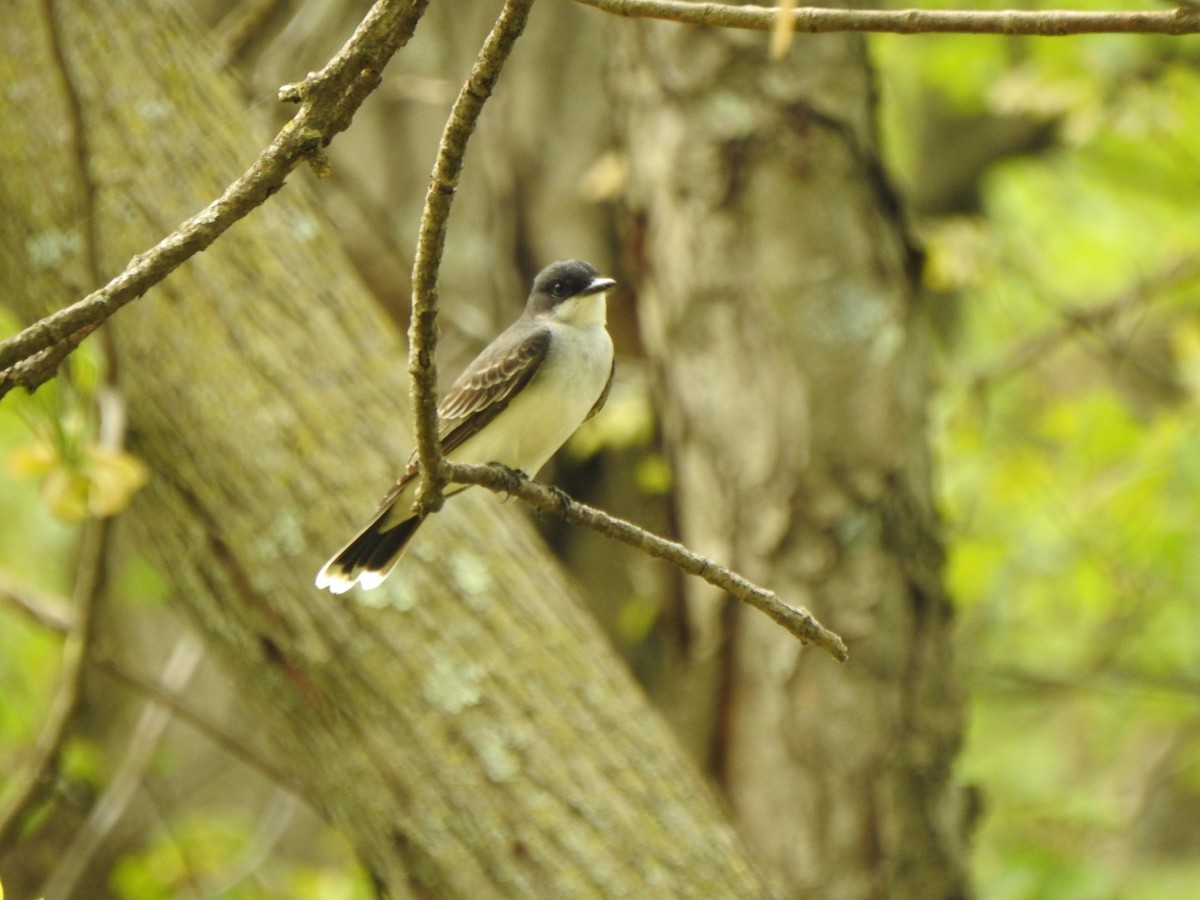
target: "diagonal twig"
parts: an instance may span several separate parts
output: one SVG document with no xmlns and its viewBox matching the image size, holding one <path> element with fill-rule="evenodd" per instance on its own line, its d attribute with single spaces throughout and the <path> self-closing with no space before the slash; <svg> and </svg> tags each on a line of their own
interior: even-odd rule
<svg viewBox="0 0 1200 900">
<path fill-rule="evenodd" d="M 113 519 L 91 516 L 84 522 L 78 563 L 69 614 L 41 618 L 42 623 L 57 630 L 65 626 L 65 638 L 58 686 L 34 748 L 32 759 L 14 781 L 18 787 L 0 811 L 0 852 L 10 844 L 28 815 L 52 785 L 52 774 L 58 762 L 83 695 L 85 675 L 95 638 L 97 612 L 105 587 L 107 560 Z M 112 384 L 104 384 L 96 396 L 100 419 L 98 431 L 100 446 L 109 449 L 121 449 L 125 436 L 125 410 L 123 398 Z M 46 600 L 27 595 L 40 611 L 52 608 Z M 7 598 L 23 606 L 18 594 Z M 107 368 L 110 375 L 114 368 L 110 364 Z"/>
<path fill-rule="evenodd" d="M 149 250 L 133 258 L 122 273 L 95 292 L 37 322 L 0 344 L 0 398 L 17 385 L 32 390 L 53 376 L 58 363 L 90 333 L 116 311 L 143 294 L 188 259 L 210 246 L 219 236 L 281 188 L 289 174 L 304 161 L 311 161 L 320 173 L 327 165 L 322 152 L 335 135 L 346 129 L 361 103 L 380 83 L 382 69 L 411 36 L 429 0 L 378 0 L 347 42 L 321 71 L 309 75 L 304 81 L 280 88 L 280 99 L 300 104 L 299 110 L 246 171 L 226 188 L 223 194 Z"/>
<path fill-rule="evenodd" d="M 65 635 L 71 632 L 76 626 L 76 616 L 67 599 L 60 597 L 42 594 L 16 582 L 5 573 L 0 572 L 0 603 L 10 606 L 31 622 L 56 634 Z"/>
<path fill-rule="evenodd" d="M 518 497 L 541 511 L 558 515 L 571 524 L 582 525 L 656 557 L 664 559 L 683 571 L 701 578 L 739 600 L 759 609 L 804 643 L 821 647 L 838 661 L 846 661 L 849 652 L 840 636 L 826 628 L 808 610 L 794 608 L 780 601 L 774 593 L 762 588 L 715 562 L 692 552 L 681 544 L 661 538 L 631 523 L 579 502 L 516 471 L 497 465 L 448 464 L 450 479 L 459 483 L 479 485 L 497 492 Z"/>
<path fill-rule="evenodd" d="M 71 605 L 73 621 L 65 639 L 59 681 L 46 720 L 36 742 L 32 759 L 16 779 L 17 789 L 0 812 L 0 849 L 12 841 L 33 807 L 49 789 L 73 721 L 82 699 L 88 658 L 95 634 L 97 614 L 104 588 L 112 520 L 91 515 L 84 523 Z M 96 192 L 90 169 L 90 149 L 75 78 L 66 60 L 59 24 L 63 11 L 55 0 L 42 0 L 41 11 L 52 57 L 67 105 L 74 175 L 89 220 Z M 119 450 L 124 443 L 125 419 L 123 399 L 115 387 L 115 360 L 109 357 L 97 399 L 99 421 L 98 436 L 100 447 Z M 85 236 L 86 267 L 91 277 L 98 277 L 98 235 L 94 223 L 89 223 Z"/>
<path fill-rule="evenodd" d="M 894 10 L 809 7 L 790 10 L 794 33 L 854 32 L 880 32 L 906 34 L 931 33 L 954 33 L 1041 36 L 1062 36 L 1095 33 L 1161 34 L 1176 36 L 1200 33 L 1200 10 L 1185 4 L 1176 9 L 1157 11 L 1132 10 L 1102 11 L 1045 10 Z M 575 0 L 614 15 L 635 18 L 653 18 L 694 25 L 767 31 L 774 29 L 781 12 L 778 8 L 673 0 Z"/>
<path fill-rule="evenodd" d="M 301 794 L 301 785 L 267 756 L 261 753 L 188 704 L 184 696 L 170 691 L 158 682 L 137 673 L 100 646 L 90 652 L 90 662 L 97 668 L 133 690 L 170 709 L 175 717 L 191 727 L 225 752 L 258 771 L 273 782 L 296 794 Z M 0 602 L 10 606 L 39 626 L 61 636 L 67 636 L 76 626 L 76 619 L 67 599 L 18 585 L 0 572 Z"/>
<path fill-rule="evenodd" d="M 142 782 L 173 715 L 172 709 L 149 697 L 145 703 L 132 732 L 125 755 L 69 845 L 56 861 L 56 865 L 38 895 L 48 897 L 70 897 L 105 838 L 118 823 Z M 178 694 L 186 686 L 203 657 L 203 645 L 195 635 L 185 632 L 177 641 L 161 673 L 162 688 L 170 694 Z"/>
<path fill-rule="evenodd" d="M 44 723 L 34 746 L 31 760 L 12 778 L 15 789 L 0 810 L 0 853 L 9 849 L 29 814 L 52 785 L 51 775 L 60 757 L 73 719 L 82 697 L 84 673 L 95 630 L 95 609 L 100 594 L 101 576 L 110 520 L 92 518 L 85 523 L 79 563 L 79 574 L 75 585 L 72 628 L 67 634 L 63 649 L 59 682 Z"/>
<path fill-rule="evenodd" d="M 970 378 L 969 385 L 973 391 L 979 392 L 997 382 L 1029 368 L 1052 353 L 1073 337 L 1081 333 L 1099 333 L 1132 311 L 1146 309 L 1170 290 L 1200 279 L 1200 256 L 1190 255 L 1171 260 L 1160 270 L 1149 275 L 1114 297 L 1096 304 L 1068 307 L 1059 311 L 1060 321 L 1046 330 L 1027 339 L 1010 350 L 1003 358 L 976 372 Z"/>
<path fill-rule="evenodd" d="M 517 38 L 524 30 L 532 0 L 509 0 L 504 5 L 450 111 L 439 145 L 421 217 L 412 275 L 412 312 L 409 331 L 409 367 L 414 429 L 421 479 L 416 505 L 423 514 L 441 508 L 447 475 L 440 447 L 436 406 L 437 280 L 452 201 L 463 166 L 466 145 Z"/>
</svg>

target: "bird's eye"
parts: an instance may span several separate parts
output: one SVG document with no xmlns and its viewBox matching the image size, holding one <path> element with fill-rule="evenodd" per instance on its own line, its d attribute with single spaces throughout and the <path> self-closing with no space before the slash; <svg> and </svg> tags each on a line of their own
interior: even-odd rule
<svg viewBox="0 0 1200 900">
<path fill-rule="evenodd" d="M 554 282 L 551 286 L 551 294 L 557 299 L 563 299 L 567 294 L 566 283 L 560 280 Z"/>
</svg>

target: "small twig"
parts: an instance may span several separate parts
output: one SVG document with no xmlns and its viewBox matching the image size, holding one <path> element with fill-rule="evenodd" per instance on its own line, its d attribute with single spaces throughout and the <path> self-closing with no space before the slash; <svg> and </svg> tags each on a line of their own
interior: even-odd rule
<svg viewBox="0 0 1200 900">
<path fill-rule="evenodd" d="M 290 0 L 241 0 L 222 17 L 212 30 L 217 49 L 212 63 L 215 69 L 224 69 L 241 56 L 251 44 L 260 39 L 271 23 L 289 11 Z"/>
<path fill-rule="evenodd" d="M 122 683 L 171 711 L 174 716 L 191 727 L 225 752 L 259 772 L 275 783 L 294 793 L 301 794 L 301 787 L 294 777 L 279 767 L 271 758 L 239 740 L 221 726 L 191 707 L 180 693 L 159 682 L 136 673 L 117 660 L 101 652 L 94 652 L 92 658 L 95 666 Z"/>
<path fill-rule="evenodd" d="M 74 621 L 64 643 L 60 679 L 47 718 L 36 744 L 32 762 L 24 769 L 8 805 L 0 811 L 0 849 L 12 840 L 26 816 L 51 785 L 51 775 L 58 762 L 83 693 L 84 672 L 95 629 L 96 611 L 103 592 L 111 519 L 91 517 L 84 524 L 71 607 Z M 90 151 L 79 95 L 64 53 L 55 0 L 42 0 L 41 11 L 53 59 L 67 105 L 74 172 L 87 219 L 92 219 L 96 189 L 90 170 Z M 111 384 L 116 365 L 110 360 L 105 373 L 105 382 L 98 391 L 99 443 L 109 449 L 118 449 L 123 445 L 125 416 L 122 398 Z M 98 236 L 94 223 L 88 224 L 85 236 L 86 267 L 93 278 L 98 273 Z"/>
<path fill-rule="evenodd" d="M 266 803 L 256 829 L 244 846 L 240 856 L 229 863 L 226 869 L 206 887 L 203 896 L 209 898 L 229 897 L 239 894 L 235 889 L 242 883 L 251 879 L 265 866 L 271 862 L 276 849 L 285 836 L 301 804 L 296 793 L 277 786 L 270 801 Z M 250 889 L 245 893 L 254 893 Z"/>
<path fill-rule="evenodd" d="M 59 684 L 34 749 L 32 760 L 14 780 L 17 786 L 0 812 L 0 856 L 9 847 L 27 815 L 51 786 L 50 776 L 60 756 L 73 718 L 82 696 L 84 671 L 90 645 L 94 636 L 94 610 L 100 592 L 102 564 L 110 520 L 92 518 L 85 523 L 73 604 L 75 622 L 64 643 Z"/>
<path fill-rule="evenodd" d="M 956 10 L 882 10 L 805 7 L 790 12 L 795 33 L 851 32 L 996 34 L 1014 36 L 1062 36 L 1095 33 L 1161 34 L 1177 36 L 1200 33 L 1200 11 L 1190 5 L 1166 11 L 1139 11 L 1008 10 L 994 11 Z M 691 2 L 687 0 L 576 0 L 614 15 L 635 18 L 653 18 L 694 25 L 767 31 L 772 30 L 781 11 L 777 8 Z"/>
<path fill-rule="evenodd" d="M 172 718 L 172 710 L 152 699 L 146 702 L 131 735 L 126 754 L 66 851 L 59 856 L 53 871 L 38 895 L 48 897 L 70 897 L 103 840 L 123 815 L 142 780 Z M 174 695 L 185 687 L 203 656 L 203 646 L 193 634 L 185 633 L 177 641 L 163 669 L 160 681 L 165 691 Z"/>
<path fill-rule="evenodd" d="M 968 680 L 981 689 L 1019 691 L 1028 698 L 1032 692 L 1088 694 L 1106 694 L 1140 692 L 1158 692 L 1182 695 L 1187 698 L 1194 698 L 1200 690 L 1200 679 L 1179 675 L 1167 675 L 1124 668 L 1110 668 L 1098 665 L 1089 666 L 1074 674 L 1066 675 L 1026 669 L 1013 665 L 980 665 L 967 667 L 964 673 Z"/>
<path fill-rule="evenodd" d="M 223 194 L 148 251 L 133 258 L 123 272 L 99 290 L 37 322 L 0 344 L 0 398 L 17 385 L 32 390 L 53 376 L 57 364 L 95 328 L 123 306 L 146 292 L 189 258 L 210 246 L 221 234 L 279 190 L 292 170 L 308 159 L 319 171 L 327 165 L 322 151 L 336 135 L 347 128 L 362 101 L 379 84 L 383 67 L 411 36 L 428 0 L 378 0 L 350 39 L 320 72 L 311 74 L 302 82 L 280 88 L 280 99 L 300 103 L 300 111 L 282 129 L 246 172 L 227 187 Z"/>
<path fill-rule="evenodd" d="M 171 709 L 175 717 L 189 725 L 223 750 L 294 793 L 300 793 L 300 785 L 269 758 L 239 741 L 221 727 L 187 705 L 183 697 L 170 692 L 157 682 L 137 674 L 106 654 L 101 648 L 91 652 L 90 661 L 94 666 L 134 690 Z M 19 586 L 0 574 L 0 602 L 8 603 L 36 624 L 60 635 L 68 635 L 77 625 L 66 599 Z"/>
<path fill-rule="evenodd" d="M 55 0 L 42 0 L 41 7 L 48 35 L 48 51 L 61 84 L 64 103 L 66 109 L 71 157 L 71 173 L 76 180 L 75 193 L 79 206 L 78 215 L 84 234 L 84 267 L 88 277 L 98 282 L 100 278 L 99 232 L 101 224 L 96 214 L 97 184 L 92 176 L 90 143 L 84 119 L 83 101 L 67 60 L 66 50 L 58 22 L 61 12 L 57 9 Z"/>
<path fill-rule="evenodd" d="M 1200 257 L 1190 256 L 1171 261 L 1157 272 L 1141 280 L 1130 289 L 1115 297 L 1094 305 L 1069 307 L 1059 311 L 1060 322 L 1024 341 L 1009 352 L 1002 359 L 975 373 L 969 382 L 973 391 L 978 392 L 992 384 L 1027 368 L 1044 358 L 1073 336 L 1081 332 L 1093 333 L 1118 320 L 1128 312 L 1148 306 L 1170 289 L 1200 278 Z"/>
<path fill-rule="evenodd" d="M 694 553 L 678 543 L 661 538 L 633 524 L 576 501 L 515 471 L 500 466 L 449 464 L 449 474 L 452 481 L 483 486 L 497 492 L 516 496 L 540 510 L 561 516 L 568 523 L 582 525 L 649 554 L 666 560 L 688 574 L 696 575 L 737 599 L 762 611 L 804 643 L 821 647 L 837 660 L 845 662 L 849 652 L 840 637 L 825 627 L 807 610 L 787 606 L 773 593 L 760 587 L 713 561 Z"/>
<path fill-rule="evenodd" d="M 59 684 L 34 750 L 33 759 L 18 779 L 18 787 L 7 806 L 0 810 L 0 851 L 7 847 L 27 815 L 52 784 L 51 774 L 58 762 L 75 714 L 83 695 L 83 684 L 90 651 L 94 640 L 96 613 L 103 593 L 112 519 L 91 517 L 84 522 L 76 577 L 70 606 L 72 619 L 63 648 Z M 100 387 L 97 404 L 100 416 L 98 434 L 100 446 L 113 450 L 123 447 L 125 418 L 123 398 L 108 384 Z"/>
<path fill-rule="evenodd" d="M 66 635 L 76 627 L 76 618 L 70 607 L 69 601 L 61 597 L 46 595 L 17 584 L 6 575 L 0 573 L 0 601 L 10 605 L 32 622 L 59 635 Z"/>
<path fill-rule="evenodd" d="M 422 482 L 415 505 L 423 515 L 440 509 L 448 473 L 440 450 L 436 404 L 437 280 L 452 201 L 463 166 L 466 145 L 517 38 L 524 30 L 532 0 L 508 0 L 488 35 L 452 107 L 440 141 L 420 223 L 412 277 L 412 312 L 409 331 L 409 366 L 415 438 Z"/>
</svg>

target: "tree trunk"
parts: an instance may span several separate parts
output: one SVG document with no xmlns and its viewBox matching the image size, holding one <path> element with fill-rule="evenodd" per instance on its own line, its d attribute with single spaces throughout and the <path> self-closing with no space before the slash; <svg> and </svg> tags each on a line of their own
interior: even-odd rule
<svg viewBox="0 0 1200 900">
<path fill-rule="evenodd" d="M 640 22 L 621 29 L 611 80 L 621 101 L 631 174 L 630 244 L 640 273 L 638 303 L 643 339 L 660 387 L 662 419 L 677 482 L 677 511 L 683 541 L 809 608 L 850 642 L 851 662 L 838 668 L 697 582 L 687 584 L 690 648 L 697 671 L 719 666 L 714 703 L 711 756 L 745 834 L 791 896 L 949 898 L 966 893 L 963 805 L 949 776 L 962 731 L 960 687 L 951 655 L 951 613 L 941 582 L 942 555 L 931 492 L 925 416 L 929 393 L 926 337 L 916 306 L 915 254 L 906 240 L 900 212 L 879 164 L 873 129 L 873 86 L 861 39 L 841 36 L 797 36 L 785 60 L 769 61 L 765 35 Z"/>
<path fill-rule="evenodd" d="M 311 801 L 348 834 L 384 890 L 394 896 L 762 896 L 763 889 L 708 791 L 581 609 L 574 591 L 518 513 L 479 491 L 455 500 L 424 528 L 397 575 L 372 595 L 331 598 L 312 587 L 318 565 L 370 511 L 406 458 L 406 379 L 403 347 L 356 282 L 314 210 L 303 173 L 279 196 L 112 321 L 122 388 L 128 400 L 131 449 L 148 463 L 154 475 L 126 517 L 142 549 L 174 585 L 173 597 L 205 636 L 278 747 L 279 759 Z M 79 261 L 92 239 L 105 278 L 203 204 L 248 163 L 257 147 L 230 81 L 210 71 L 203 35 L 173 7 L 136 0 L 81 5 L 23 0 L 9 5 L 1 38 L 7 105 L 1 120 L 0 275 L 25 316 L 65 303 L 92 285 Z M 78 92 L 86 145 L 72 145 L 67 90 Z M 43 12 L 56 14 L 66 71 L 58 67 Z"/>
</svg>

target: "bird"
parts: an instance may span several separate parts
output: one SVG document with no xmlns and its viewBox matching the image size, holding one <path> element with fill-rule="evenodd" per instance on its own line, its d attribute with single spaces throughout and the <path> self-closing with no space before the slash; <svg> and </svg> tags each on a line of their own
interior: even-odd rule
<svg viewBox="0 0 1200 900">
<path fill-rule="evenodd" d="M 607 329 L 607 293 L 617 283 L 586 262 L 573 259 L 551 263 L 536 276 L 522 314 L 475 357 L 457 378 L 438 406 L 438 432 L 443 455 L 453 463 L 501 464 L 532 477 L 583 423 L 599 412 L 607 400 L 616 366 L 613 344 Z M 399 479 L 383 498 L 370 522 L 323 566 L 316 577 L 316 586 L 340 595 L 357 584 L 367 590 L 378 587 L 394 569 L 424 517 L 412 511 L 420 479 L 415 451 Z"/>
</svg>

